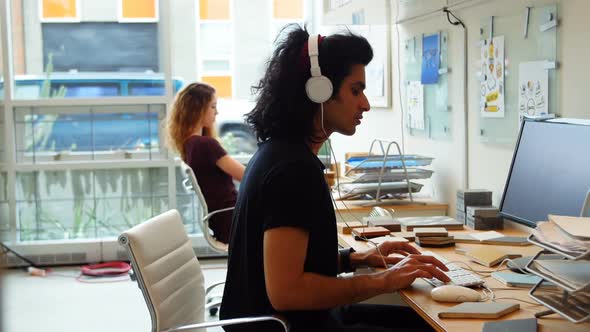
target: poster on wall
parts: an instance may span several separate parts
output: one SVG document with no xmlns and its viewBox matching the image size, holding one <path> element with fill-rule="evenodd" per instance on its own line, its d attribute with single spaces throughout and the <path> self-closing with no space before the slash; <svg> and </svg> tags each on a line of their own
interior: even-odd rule
<svg viewBox="0 0 590 332">
<path fill-rule="evenodd" d="M 422 57 L 421 80 L 421 84 L 434 84 L 438 83 L 440 60 L 440 37 L 438 33 L 433 35 L 425 36 L 423 38 L 423 52 Z"/>
<path fill-rule="evenodd" d="M 409 81 L 407 88 L 407 97 L 408 119 L 409 128 L 416 129 L 424 130 L 424 115 L 423 92 L 423 86 L 420 81 Z"/>
<path fill-rule="evenodd" d="M 481 56 L 481 68 L 479 73 L 480 77 L 480 112 L 483 117 L 504 117 L 504 36 L 498 36 L 483 41 L 480 52 Z"/>
<path fill-rule="evenodd" d="M 519 63 L 519 125 L 524 116 L 529 116 L 534 117 L 548 114 L 548 71 L 545 67 L 545 61 L 535 61 L 531 62 Z"/>
</svg>

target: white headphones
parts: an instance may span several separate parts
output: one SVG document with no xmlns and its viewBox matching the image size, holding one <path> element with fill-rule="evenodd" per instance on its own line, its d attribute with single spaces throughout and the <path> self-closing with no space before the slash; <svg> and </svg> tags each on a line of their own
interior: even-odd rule
<svg viewBox="0 0 590 332">
<path fill-rule="evenodd" d="M 319 54 L 318 35 L 310 35 L 308 39 L 308 52 L 310 60 L 310 66 L 311 76 L 307 81 L 305 86 L 306 94 L 310 100 L 316 103 L 324 103 L 332 96 L 333 88 L 331 81 L 325 76 L 323 76 L 320 69 L 318 56 Z"/>
</svg>

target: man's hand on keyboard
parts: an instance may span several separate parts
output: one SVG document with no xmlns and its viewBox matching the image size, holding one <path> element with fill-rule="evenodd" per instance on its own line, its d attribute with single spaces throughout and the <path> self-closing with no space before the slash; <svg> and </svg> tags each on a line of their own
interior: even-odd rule
<svg viewBox="0 0 590 332">
<path fill-rule="evenodd" d="M 385 281 L 385 290 L 392 292 L 407 287 L 413 283 L 416 278 L 436 278 L 444 282 L 448 282 L 451 279 L 442 271 L 448 271 L 447 267 L 442 263 L 432 256 L 428 256 L 417 254 L 410 254 L 402 259 L 392 267 L 378 274 Z"/>
<path fill-rule="evenodd" d="M 365 251 L 352 253 L 350 257 L 352 266 L 365 266 L 386 268 L 384 262 L 388 265 L 396 264 L 409 255 L 418 255 L 421 253 L 414 247 L 406 242 L 387 241 L 378 245 L 378 249 L 373 247 Z M 400 256 L 388 256 L 394 254 L 402 255 Z"/>
</svg>

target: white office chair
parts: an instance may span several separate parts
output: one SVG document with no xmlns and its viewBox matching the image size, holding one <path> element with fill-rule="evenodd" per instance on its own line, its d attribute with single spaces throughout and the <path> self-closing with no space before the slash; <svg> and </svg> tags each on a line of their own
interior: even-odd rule
<svg viewBox="0 0 590 332">
<path fill-rule="evenodd" d="M 142 292 L 150 313 L 152 324 L 152 332 L 167 332 L 200 329 L 211 327 L 268 321 L 275 321 L 287 332 L 289 327 L 281 319 L 271 316 L 240 318 L 208 322 L 204 323 L 205 298 L 204 279 L 202 271 L 184 227 L 179 213 L 175 210 L 171 210 L 144 222 L 126 231 L 119 236 L 119 243 L 127 249 L 133 270 L 137 279 L 138 285 Z"/>
<path fill-rule="evenodd" d="M 183 163 L 181 167 L 188 177 L 183 180 L 183 185 L 187 191 L 191 191 L 195 193 L 200 204 L 199 215 L 197 216 L 199 224 L 203 232 L 205 240 L 214 251 L 218 253 L 227 254 L 228 250 L 228 245 L 216 240 L 211 233 L 209 226 L 209 219 L 216 214 L 221 213 L 232 213 L 233 207 L 226 208 L 214 211 L 209 213 L 207 204 L 199 185 L 195 174 L 191 167 Z M 210 295 L 215 288 L 224 284 L 226 281 L 218 281 L 209 286 L 206 291 L 207 297 L 206 304 L 206 308 L 212 316 L 216 314 L 221 304 L 221 297 Z"/>
</svg>

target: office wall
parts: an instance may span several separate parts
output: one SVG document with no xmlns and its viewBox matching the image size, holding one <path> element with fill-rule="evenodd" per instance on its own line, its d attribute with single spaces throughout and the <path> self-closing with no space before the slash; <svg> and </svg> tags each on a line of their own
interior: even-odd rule
<svg viewBox="0 0 590 332">
<path fill-rule="evenodd" d="M 454 13 L 466 23 L 469 33 L 468 46 L 468 82 L 470 90 L 468 101 L 469 109 L 468 134 L 469 188 L 481 188 L 493 190 L 493 204 L 499 204 L 514 149 L 513 145 L 493 145 L 480 142 L 479 133 L 479 115 L 476 108 L 478 102 L 472 90 L 476 85 L 474 63 L 479 55 L 476 47 L 479 37 L 478 29 L 482 20 L 490 16 L 514 15 L 514 11 L 523 14 L 525 6 L 541 6 L 557 3 L 560 23 L 558 30 L 558 57 L 560 61 L 560 98 L 557 113 L 562 117 L 590 118 L 590 108 L 587 102 L 587 93 L 584 89 L 590 76 L 590 44 L 584 41 L 590 30 L 587 15 L 590 10 L 590 2 L 583 0 L 546 1 L 542 0 L 507 0 L 479 1 L 464 1 L 461 7 L 451 7 Z M 449 104 L 452 108 L 452 138 L 446 142 L 411 136 L 405 131 L 406 152 L 433 156 L 435 173 L 431 181 L 433 187 L 424 189 L 432 192 L 436 200 L 449 203 L 450 214 L 454 215 L 456 189 L 464 188 L 465 179 L 464 156 L 465 139 L 464 134 L 464 117 L 465 108 L 463 84 L 464 80 L 464 31 L 447 23 L 446 16 L 436 13 L 399 24 L 399 39 L 403 40 L 417 34 L 445 29 L 449 34 L 449 66 L 452 70 L 449 79 Z M 396 34 L 395 25 L 392 34 L 392 81 L 393 105 L 391 109 L 370 111 L 365 117 L 355 136 L 349 137 L 334 135 L 333 140 L 337 155 L 342 159 L 345 151 L 362 151 L 368 149 L 371 139 L 378 137 L 401 140 L 400 131 L 401 110 L 399 106 L 398 78 L 400 74 L 397 62 Z M 391 17 L 395 17 L 396 4 L 392 1 Z"/>
</svg>

